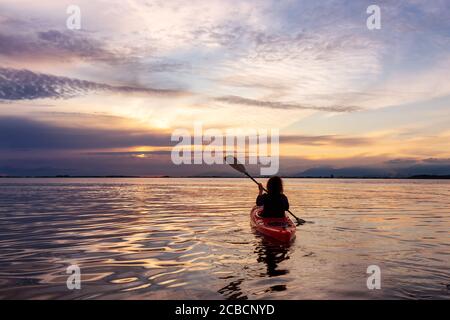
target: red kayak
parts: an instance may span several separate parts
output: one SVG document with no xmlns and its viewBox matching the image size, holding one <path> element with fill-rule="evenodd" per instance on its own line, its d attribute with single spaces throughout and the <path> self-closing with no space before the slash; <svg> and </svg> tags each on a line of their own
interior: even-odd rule
<svg viewBox="0 0 450 320">
<path fill-rule="evenodd" d="M 251 210 L 250 216 L 251 220 L 251 225 L 260 233 L 266 236 L 279 241 L 286 243 L 292 241 L 295 237 L 296 227 L 292 221 L 288 217 L 280 218 L 264 218 L 260 216 L 260 214 L 264 207 L 256 206 Z"/>
</svg>

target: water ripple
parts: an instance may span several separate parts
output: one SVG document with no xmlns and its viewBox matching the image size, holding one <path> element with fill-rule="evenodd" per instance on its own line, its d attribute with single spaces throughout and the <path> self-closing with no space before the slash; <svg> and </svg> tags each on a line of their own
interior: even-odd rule
<svg viewBox="0 0 450 320">
<path fill-rule="evenodd" d="M 286 189 L 294 213 L 315 223 L 299 227 L 296 241 L 289 246 L 272 243 L 251 231 L 248 214 L 256 194 L 255 186 L 244 179 L 1 179 L 0 187 L 0 299 L 128 299 L 132 298 L 187 299 L 271 299 L 332 298 L 336 299 L 365 298 L 448 299 L 450 279 L 449 265 L 450 225 L 450 184 L 445 181 L 384 180 L 332 180 L 286 179 Z M 66 267 L 72 264 L 80 265 L 82 275 L 82 289 L 71 291 L 66 288 Z M 366 268 L 374 263 L 382 269 L 382 290 L 368 290 L 366 286 Z"/>
</svg>

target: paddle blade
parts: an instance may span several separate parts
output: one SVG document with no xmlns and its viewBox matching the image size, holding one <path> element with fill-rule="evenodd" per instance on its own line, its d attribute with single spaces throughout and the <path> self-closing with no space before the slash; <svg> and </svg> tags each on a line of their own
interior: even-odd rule
<svg viewBox="0 0 450 320">
<path fill-rule="evenodd" d="M 227 156 L 225 157 L 224 158 L 225 162 L 233 168 L 238 171 L 245 174 L 246 173 L 247 173 L 245 166 L 243 164 L 239 163 L 237 159 L 233 156 Z"/>
</svg>

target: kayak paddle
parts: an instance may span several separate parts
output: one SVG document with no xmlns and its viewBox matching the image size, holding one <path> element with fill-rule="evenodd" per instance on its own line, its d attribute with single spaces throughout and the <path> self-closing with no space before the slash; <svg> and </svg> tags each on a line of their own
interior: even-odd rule
<svg viewBox="0 0 450 320">
<path fill-rule="evenodd" d="M 259 184 L 247 171 L 244 165 L 238 162 L 238 161 L 235 157 L 231 156 L 228 156 L 224 157 L 226 163 L 230 165 L 232 168 L 244 174 L 252 180 L 257 184 L 259 185 Z M 305 223 L 306 221 L 296 216 L 289 210 L 287 210 L 296 220 L 297 221 L 297 225 L 301 225 Z M 266 188 L 262 187 L 264 191 L 267 192 Z"/>
</svg>

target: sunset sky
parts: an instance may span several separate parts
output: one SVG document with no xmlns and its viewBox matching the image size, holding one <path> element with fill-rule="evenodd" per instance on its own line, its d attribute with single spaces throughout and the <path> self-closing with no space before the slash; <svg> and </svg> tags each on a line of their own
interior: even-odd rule
<svg viewBox="0 0 450 320">
<path fill-rule="evenodd" d="M 170 162 L 171 134 L 177 128 L 191 129 L 199 120 L 205 128 L 278 128 L 281 135 L 281 174 L 342 172 L 375 175 L 450 174 L 450 2 L 445 0 L 419 1 L 233 1 L 229 0 L 157 1 L 37 1 L 1 0 L 0 5 L 0 175 L 186 175 L 230 172 L 223 166 L 175 166 Z M 74 4 L 81 8 L 81 30 L 70 30 L 66 27 L 67 7 Z M 381 30 L 368 30 L 366 8 L 375 3 L 381 8 Z"/>
</svg>

